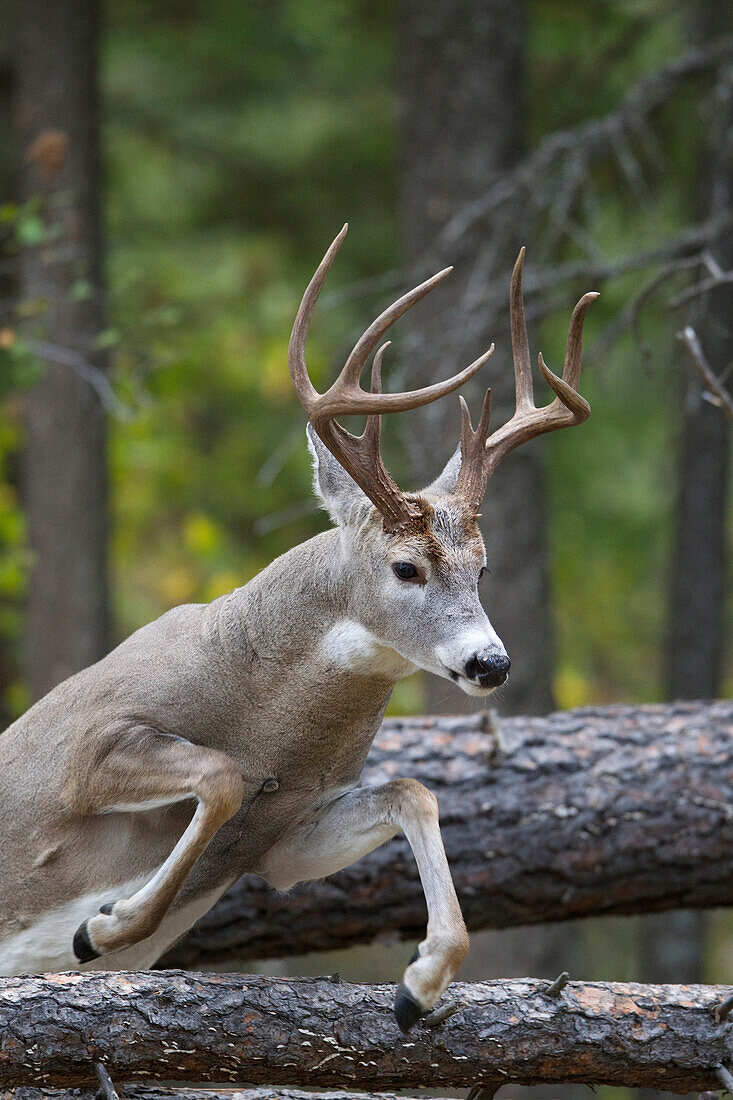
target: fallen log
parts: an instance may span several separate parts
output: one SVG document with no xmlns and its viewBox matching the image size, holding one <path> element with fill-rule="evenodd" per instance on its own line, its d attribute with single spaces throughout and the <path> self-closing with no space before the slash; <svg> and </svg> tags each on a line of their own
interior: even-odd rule
<svg viewBox="0 0 733 1100">
<path fill-rule="evenodd" d="M 400 775 L 418 777 L 438 795 L 445 845 L 469 929 L 538 923 L 597 914 L 630 914 L 677 908 L 701 908 L 733 904 L 733 702 L 587 708 L 540 718 L 505 719 L 500 724 L 500 748 L 489 715 L 386 720 L 364 773 L 366 782 L 378 782 Z M 398 837 L 343 873 L 316 884 L 304 884 L 282 896 L 251 875 L 243 878 L 158 965 L 202 968 L 214 961 L 281 956 L 342 947 L 387 936 L 422 939 L 427 914 L 413 857 L 405 840 Z"/>
<path fill-rule="evenodd" d="M 546 982 L 528 979 L 453 985 L 449 992 L 459 1009 L 435 1028 L 419 1024 L 406 1036 L 400 1035 L 392 1011 L 394 986 L 349 984 L 327 979 L 265 978 L 261 976 L 189 974 L 180 971 L 99 973 L 0 978 L 0 1088 L 24 1087 L 66 1088 L 95 1086 L 95 1066 L 102 1062 L 118 1087 L 133 1083 L 261 1084 L 370 1089 L 496 1087 L 503 1083 L 581 1083 L 662 1089 L 682 1093 L 716 1088 L 716 1068 L 730 1059 L 731 1019 L 714 1011 L 731 993 L 719 987 L 570 982 L 552 994 Z"/>
<path fill-rule="evenodd" d="M 124 1100 L 418 1100 L 391 1093 L 371 1093 L 337 1090 L 315 1093 L 293 1088 L 257 1088 L 216 1090 L 211 1088 L 199 1089 L 134 1086 L 124 1088 Z M 95 1100 L 102 1100 L 101 1093 L 90 1089 L 47 1089 L 34 1087 L 0 1091 L 0 1100 Z"/>
</svg>

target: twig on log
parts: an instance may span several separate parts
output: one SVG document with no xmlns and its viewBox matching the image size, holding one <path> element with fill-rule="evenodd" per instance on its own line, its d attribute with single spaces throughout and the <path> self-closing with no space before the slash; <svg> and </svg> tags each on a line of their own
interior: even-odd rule
<svg viewBox="0 0 733 1100">
<path fill-rule="evenodd" d="M 431 1012 L 423 1019 L 422 1024 L 424 1027 L 433 1028 L 437 1027 L 461 1009 L 461 1004 L 457 1002 L 453 1001 Z"/>
<path fill-rule="evenodd" d="M 733 796 L 730 767 L 733 702 L 683 703 L 662 706 L 590 708 L 539 718 L 506 719 L 501 723 L 502 753 L 495 761 L 496 736 L 485 730 L 486 716 L 389 720 L 382 727 L 366 770 L 366 782 L 377 782 L 403 775 L 420 778 L 439 798 L 444 841 L 469 928 L 503 927 L 610 913 L 620 914 L 733 904 Z M 165 957 L 160 965 L 204 967 L 214 961 L 279 956 L 353 945 L 386 934 L 412 939 L 424 936 L 426 906 L 414 861 L 406 841 L 398 837 L 347 870 L 320 883 L 304 884 L 282 896 L 252 875 L 241 879 L 188 936 Z"/>
<path fill-rule="evenodd" d="M 714 1011 L 714 1015 L 717 1022 L 720 1023 L 726 1019 L 733 1008 L 733 996 L 729 996 L 726 1000 L 715 1006 Z"/>
<path fill-rule="evenodd" d="M 713 1089 L 729 1056 L 730 1029 L 717 1024 L 710 1009 L 725 993 L 720 987 L 569 982 L 559 1000 L 542 996 L 547 983 L 531 979 L 458 984 L 451 991 L 463 1008 L 436 1030 L 418 1026 L 402 1037 L 391 1012 L 395 986 L 334 983 L 327 979 L 270 978 L 219 974 L 198 975 L 180 972 L 98 973 L 0 978 L 0 1088 L 31 1086 L 71 1088 L 93 1086 L 95 1062 L 103 1062 L 121 1083 L 240 1083 L 348 1088 L 352 1083 L 371 1090 L 432 1087 L 467 1088 L 476 1083 L 580 1083 L 652 1088 L 681 1093 Z"/>
<path fill-rule="evenodd" d="M 101 1086 L 101 1090 L 106 1100 L 120 1100 L 119 1095 L 105 1066 L 100 1061 L 96 1065 L 96 1073 Z"/>
<path fill-rule="evenodd" d="M 570 979 L 569 973 L 567 971 L 563 971 L 556 979 L 549 984 L 545 991 L 545 996 L 557 996 L 568 983 Z"/>
<path fill-rule="evenodd" d="M 716 1069 L 716 1076 L 725 1089 L 733 1096 L 733 1076 L 723 1065 L 719 1065 Z"/>
</svg>

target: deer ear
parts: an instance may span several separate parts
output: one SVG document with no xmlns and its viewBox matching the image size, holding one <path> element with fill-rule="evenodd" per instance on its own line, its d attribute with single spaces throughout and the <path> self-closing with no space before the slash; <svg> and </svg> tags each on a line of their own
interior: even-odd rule
<svg viewBox="0 0 733 1100">
<path fill-rule="evenodd" d="M 441 474 L 423 491 L 429 493 L 448 496 L 453 494 L 455 490 L 461 466 L 462 456 L 460 443 L 446 464 Z"/>
<path fill-rule="evenodd" d="M 337 525 L 345 526 L 358 516 L 362 517 L 364 512 L 369 506 L 368 498 L 334 456 L 323 443 L 309 423 L 306 430 L 308 445 L 312 455 L 314 471 L 314 489 L 321 502 Z"/>
</svg>

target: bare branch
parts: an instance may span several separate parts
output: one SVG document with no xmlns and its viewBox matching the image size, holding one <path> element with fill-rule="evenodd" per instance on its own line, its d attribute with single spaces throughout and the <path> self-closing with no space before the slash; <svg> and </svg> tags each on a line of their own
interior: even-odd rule
<svg viewBox="0 0 733 1100">
<path fill-rule="evenodd" d="M 733 271 L 724 271 L 715 263 L 717 270 L 712 272 L 710 278 L 697 283 L 681 292 L 672 299 L 669 304 L 671 309 L 676 309 L 689 302 L 708 293 L 722 285 L 733 283 Z"/>
<path fill-rule="evenodd" d="M 707 397 L 710 402 L 723 410 L 724 414 L 733 421 L 733 398 L 713 371 L 708 363 L 699 340 L 695 331 L 692 327 L 688 326 L 681 331 L 677 333 L 677 337 L 685 346 L 693 363 L 700 375 L 709 392 Z"/>
<path fill-rule="evenodd" d="M 570 129 L 554 133 L 547 138 L 509 173 L 503 174 L 483 196 L 459 212 L 446 226 L 440 238 L 440 245 L 452 245 L 471 230 L 476 221 L 486 217 L 516 194 L 517 189 L 535 185 L 538 179 L 545 179 L 552 165 L 571 151 L 582 149 L 587 167 L 616 146 L 619 138 L 628 129 L 638 129 L 687 80 L 713 70 L 733 57 L 733 36 L 726 36 L 707 49 L 690 51 L 637 83 L 625 97 L 617 109 L 601 119 L 590 120 Z M 626 167 L 634 175 L 634 170 L 627 162 Z"/>
<path fill-rule="evenodd" d="M 120 401 L 104 372 L 89 362 L 86 358 L 76 351 L 43 341 L 27 338 L 25 342 L 29 350 L 41 358 L 70 369 L 90 385 L 97 394 L 104 408 L 113 415 L 122 420 L 131 420 L 132 410 Z"/>
</svg>

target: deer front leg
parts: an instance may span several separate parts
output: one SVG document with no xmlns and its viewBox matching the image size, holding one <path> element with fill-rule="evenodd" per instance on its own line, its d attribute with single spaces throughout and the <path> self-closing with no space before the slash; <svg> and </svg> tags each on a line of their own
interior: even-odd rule
<svg viewBox="0 0 733 1100">
<path fill-rule="evenodd" d="M 311 818 L 284 836 L 267 854 L 259 873 L 278 889 L 287 889 L 299 881 L 325 877 L 355 862 L 400 831 L 404 833 L 415 856 L 428 907 L 427 933 L 406 971 L 395 1000 L 395 1014 L 400 1028 L 405 1032 L 434 1005 L 452 979 L 468 951 L 468 937 L 451 877 L 440 833 L 437 801 L 434 795 L 414 779 L 399 779 L 379 786 L 352 789 L 321 809 Z"/>
<path fill-rule="evenodd" d="M 169 856 L 145 885 L 129 897 L 120 899 L 83 922 L 73 938 L 74 953 L 81 963 L 132 945 L 148 937 L 156 930 L 192 868 L 218 830 L 240 807 L 244 791 L 242 772 L 235 762 L 225 754 L 152 729 L 139 727 L 124 734 L 98 764 L 71 781 L 70 802 L 75 810 L 83 814 L 128 813 L 150 810 L 188 799 L 196 799 L 198 804 L 191 820 Z"/>
</svg>

